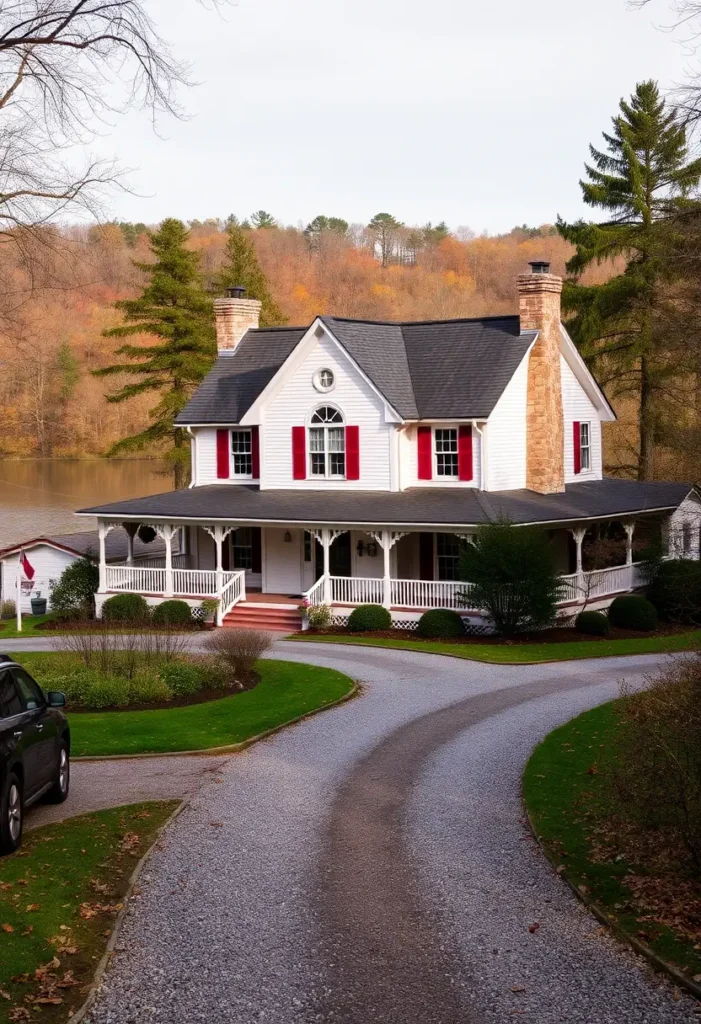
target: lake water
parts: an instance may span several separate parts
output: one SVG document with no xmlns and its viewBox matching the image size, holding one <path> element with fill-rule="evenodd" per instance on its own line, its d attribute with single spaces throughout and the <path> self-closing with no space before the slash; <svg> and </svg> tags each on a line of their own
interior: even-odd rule
<svg viewBox="0 0 701 1024">
<path fill-rule="evenodd" d="M 161 462 L 144 460 L 96 461 L 68 461 L 46 460 L 0 461 L 0 549 L 40 535 L 94 529 L 96 525 L 93 519 L 74 516 L 74 510 L 123 499 L 172 490 L 172 475 Z"/>
</svg>

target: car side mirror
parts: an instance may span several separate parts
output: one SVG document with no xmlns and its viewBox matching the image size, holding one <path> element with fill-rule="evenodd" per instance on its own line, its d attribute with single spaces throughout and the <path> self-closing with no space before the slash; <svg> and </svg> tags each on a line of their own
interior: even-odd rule
<svg viewBox="0 0 701 1024">
<path fill-rule="evenodd" d="M 48 707 L 60 708 L 66 706 L 66 698 L 64 693 L 60 691 L 49 691 L 47 695 Z"/>
</svg>

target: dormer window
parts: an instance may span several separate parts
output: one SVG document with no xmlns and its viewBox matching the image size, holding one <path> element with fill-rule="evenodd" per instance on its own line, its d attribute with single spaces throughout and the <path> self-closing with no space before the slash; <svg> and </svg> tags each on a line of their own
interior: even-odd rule
<svg viewBox="0 0 701 1024">
<path fill-rule="evenodd" d="M 309 430 L 309 457 L 310 475 L 314 477 L 343 478 L 346 473 L 345 432 L 342 414 L 333 406 L 322 406 L 313 413 Z"/>
<path fill-rule="evenodd" d="M 436 477 L 458 479 L 458 430 L 454 428 L 435 428 L 434 433 L 434 461 Z"/>
<path fill-rule="evenodd" d="M 233 477 L 252 477 L 253 461 L 252 433 L 250 429 L 237 429 L 231 430 L 231 450 L 232 456 L 231 469 Z"/>
</svg>

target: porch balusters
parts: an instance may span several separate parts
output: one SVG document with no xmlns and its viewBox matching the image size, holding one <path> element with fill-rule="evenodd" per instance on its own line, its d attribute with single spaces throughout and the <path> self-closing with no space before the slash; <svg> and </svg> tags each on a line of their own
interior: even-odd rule
<svg viewBox="0 0 701 1024">
<path fill-rule="evenodd" d="M 405 535 L 403 532 L 393 531 L 386 529 L 379 532 L 372 532 L 371 535 L 375 540 L 383 548 L 383 605 L 389 609 L 392 607 L 392 587 L 391 564 L 391 550 L 395 543 Z"/>
</svg>

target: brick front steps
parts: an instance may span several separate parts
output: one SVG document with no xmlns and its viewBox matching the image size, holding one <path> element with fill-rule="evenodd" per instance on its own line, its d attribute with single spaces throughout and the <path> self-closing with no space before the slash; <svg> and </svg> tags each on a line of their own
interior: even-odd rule
<svg viewBox="0 0 701 1024">
<path fill-rule="evenodd" d="M 238 603 L 224 618 L 223 626 L 227 628 L 241 628 L 258 629 L 271 632 L 280 632 L 289 633 L 299 631 L 301 627 L 301 615 L 296 606 L 292 604 L 268 605 L 259 601 L 247 602 Z"/>
</svg>

